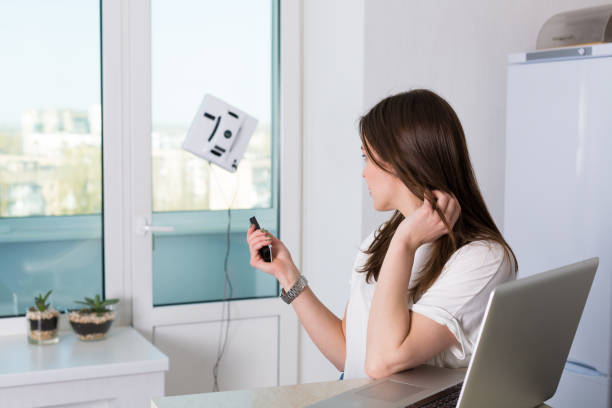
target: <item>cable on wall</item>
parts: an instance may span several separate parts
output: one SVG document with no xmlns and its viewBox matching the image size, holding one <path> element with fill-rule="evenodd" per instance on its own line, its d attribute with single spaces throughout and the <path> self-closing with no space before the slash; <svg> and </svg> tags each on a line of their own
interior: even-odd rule
<svg viewBox="0 0 612 408">
<path fill-rule="evenodd" d="M 236 184 L 232 200 L 229 205 L 219 183 L 212 166 L 209 162 L 209 168 L 222 197 L 227 208 L 228 221 L 226 235 L 226 249 L 224 261 L 224 288 L 222 304 L 221 325 L 219 335 L 216 360 L 212 370 L 213 376 L 213 392 L 220 391 L 218 378 L 219 370 L 219 366 L 225 352 L 228 340 L 230 320 L 230 300 L 233 294 L 233 288 L 230 277 L 228 265 L 230 249 L 231 212 L 231 208 L 235 201 L 237 195 L 239 184 L 239 178 L 236 173 Z"/>
</svg>

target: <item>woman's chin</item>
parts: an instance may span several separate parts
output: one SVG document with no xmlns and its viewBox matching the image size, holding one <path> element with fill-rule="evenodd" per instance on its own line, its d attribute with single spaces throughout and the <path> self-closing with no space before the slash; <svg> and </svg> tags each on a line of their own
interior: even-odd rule
<svg viewBox="0 0 612 408">
<path fill-rule="evenodd" d="M 373 206 L 374 210 L 383 212 L 392 210 L 393 209 L 389 206 L 384 204 L 377 203 L 374 199 L 373 201 Z"/>
</svg>

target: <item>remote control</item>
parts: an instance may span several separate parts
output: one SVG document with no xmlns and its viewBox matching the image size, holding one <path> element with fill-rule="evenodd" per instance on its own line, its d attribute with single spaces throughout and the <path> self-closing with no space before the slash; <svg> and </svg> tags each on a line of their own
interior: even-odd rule
<svg viewBox="0 0 612 408">
<path fill-rule="evenodd" d="M 271 262 L 272 254 L 271 247 L 270 245 L 260 248 L 258 251 L 260 255 L 265 262 Z M 255 226 L 255 230 L 259 230 L 261 228 L 260 227 L 255 216 L 254 218 L 254 216 L 250 218 L 250 222 Z"/>
</svg>

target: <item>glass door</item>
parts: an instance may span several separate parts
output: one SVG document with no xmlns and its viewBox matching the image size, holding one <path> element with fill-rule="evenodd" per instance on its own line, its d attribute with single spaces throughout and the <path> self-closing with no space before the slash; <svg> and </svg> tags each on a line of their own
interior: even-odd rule
<svg viewBox="0 0 612 408">
<path fill-rule="evenodd" d="M 261 225 L 283 239 L 281 217 L 288 217 L 281 200 L 281 132 L 280 5 L 278 0 L 235 0 L 223 2 L 194 0 L 142 0 L 131 6 L 128 21 L 132 70 L 143 74 L 131 77 L 132 183 L 134 232 L 132 243 L 133 322 L 135 326 L 170 358 L 171 366 L 166 378 L 167 395 L 212 391 L 215 383 L 223 390 L 271 386 L 297 382 L 297 317 L 278 297 L 279 288 L 276 280 L 250 266 L 246 234 L 251 216 L 257 216 Z M 230 173 L 182 150 L 181 146 L 200 103 L 207 93 L 225 100 L 258 119 L 258 126 L 236 173 Z M 289 241 L 295 243 L 299 224 L 294 218 L 287 224 Z M 299 10 L 296 2 L 285 9 L 296 18 Z M 300 184 L 285 190 L 285 194 L 294 196 Z M 296 139 L 285 144 L 293 150 L 300 141 Z M 293 175 L 298 161 L 289 163 Z"/>
</svg>

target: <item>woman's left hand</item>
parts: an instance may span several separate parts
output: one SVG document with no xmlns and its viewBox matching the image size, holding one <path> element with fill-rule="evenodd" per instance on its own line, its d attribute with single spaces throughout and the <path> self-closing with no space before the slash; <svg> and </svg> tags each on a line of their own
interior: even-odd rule
<svg viewBox="0 0 612 408">
<path fill-rule="evenodd" d="M 412 249 L 415 250 L 424 243 L 432 242 L 449 232 L 438 213 L 434 210 L 431 204 L 426 198 L 422 205 L 415 211 L 403 220 L 397 228 L 392 240 L 398 240 Z M 452 195 L 435 190 L 431 192 L 437 199 L 437 206 L 445 216 L 447 222 L 452 230 L 459 217 L 461 209 L 457 199 Z"/>
</svg>

